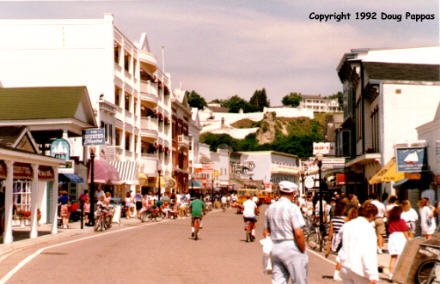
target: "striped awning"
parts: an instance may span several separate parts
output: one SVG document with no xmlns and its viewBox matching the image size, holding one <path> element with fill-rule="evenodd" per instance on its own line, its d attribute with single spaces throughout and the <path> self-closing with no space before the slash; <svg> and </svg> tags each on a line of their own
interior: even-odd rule
<svg viewBox="0 0 440 284">
<path fill-rule="evenodd" d="M 136 184 L 138 181 L 138 174 L 137 176 L 138 171 L 137 166 L 135 161 L 109 161 L 109 163 L 115 167 L 119 173 L 121 181 L 126 184 Z"/>
</svg>

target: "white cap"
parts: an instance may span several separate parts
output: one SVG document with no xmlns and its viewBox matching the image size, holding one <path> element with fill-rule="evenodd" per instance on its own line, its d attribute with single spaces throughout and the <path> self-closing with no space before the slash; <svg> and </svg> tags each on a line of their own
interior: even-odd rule
<svg viewBox="0 0 440 284">
<path fill-rule="evenodd" d="M 296 184 L 290 181 L 281 181 L 279 184 L 280 191 L 284 192 L 285 193 L 292 193 L 296 191 L 297 191 L 298 187 Z"/>
</svg>

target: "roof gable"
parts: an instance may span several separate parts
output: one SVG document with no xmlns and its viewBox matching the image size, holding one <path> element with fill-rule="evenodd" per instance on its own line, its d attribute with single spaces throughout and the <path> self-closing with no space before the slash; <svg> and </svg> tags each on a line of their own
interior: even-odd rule
<svg viewBox="0 0 440 284">
<path fill-rule="evenodd" d="M 6 127 L 0 127 L 0 147 L 14 149 L 32 153 L 39 153 L 38 146 L 32 136 L 31 132 L 25 127 L 20 127 L 8 126 Z"/>
</svg>

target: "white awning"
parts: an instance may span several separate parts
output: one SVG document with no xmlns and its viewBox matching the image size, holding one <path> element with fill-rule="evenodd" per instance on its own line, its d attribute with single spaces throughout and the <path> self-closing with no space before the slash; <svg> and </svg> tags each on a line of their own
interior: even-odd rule
<svg viewBox="0 0 440 284">
<path fill-rule="evenodd" d="M 109 161 L 109 163 L 115 167 L 118 171 L 120 176 L 121 181 L 126 184 L 136 184 L 138 181 L 138 174 L 137 176 L 138 171 L 137 166 L 135 161 Z"/>
</svg>

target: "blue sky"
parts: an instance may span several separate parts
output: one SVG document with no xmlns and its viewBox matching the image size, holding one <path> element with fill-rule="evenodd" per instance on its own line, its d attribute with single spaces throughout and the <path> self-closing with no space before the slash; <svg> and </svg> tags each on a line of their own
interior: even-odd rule
<svg viewBox="0 0 440 284">
<path fill-rule="evenodd" d="M 146 32 L 153 52 L 160 61 L 160 46 L 165 45 L 165 70 L 171 73 L 174 88 L 182 84 L 183 89 L 195 90 L 208 99 L 226 98 L 236 94 L 248 99 L 255 90 L 265 87 L 272 105 L 279 105 L 282 97 L 292 91 L 304 93 L 329 95 L 343 89 L 334 70 L 343 54 L 354 48 L 384 48 L 430 46 L 439 44 L 439 2 L 435 0 L 410 1 L 406 0 L 368 1 L 310 0 L 174 0 L 146 1 L 48 1 L 44 2 L 28 1 L 0 2 L 0 18 L 103 18 L 105 12 L 114 13 L 116 26 L 133 41 L 137 40 L 142 32 Z M 435 14 L 436 21 L 417 22 L 406 20 L 399 22 L 379 20 L 357 21 L 353 19 L 356 12 L 369 11 L 392 13 L 424 13 Z M 321 13 L 352 12 L 352 20 L 348 21 L 320 23 L 307 17 L 312 12 Z"/>
</svg>

